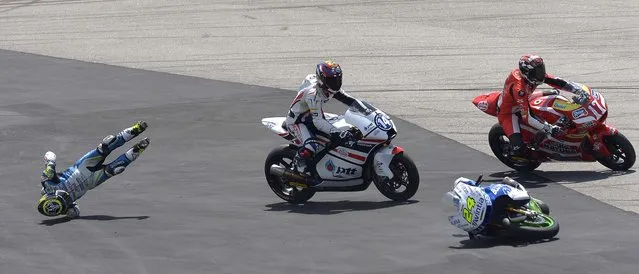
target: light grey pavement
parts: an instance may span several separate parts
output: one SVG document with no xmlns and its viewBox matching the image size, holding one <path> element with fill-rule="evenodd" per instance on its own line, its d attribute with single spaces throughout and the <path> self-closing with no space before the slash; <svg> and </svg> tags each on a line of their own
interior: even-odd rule
<svg viewBox="0 0 639 274">
<path fill-rule="evenodd" d="M 496 121 L 475 109 L 469 101 L 478 94 L 500 88 L 521 54 L 533 51 L 545 57 L 550 73 L 599 88 L 607 98 L 610 109 L 609 121 L 617 127 L 638 147 L 639 131 L 636 104 L 639 100 L 639 49 L 639 1 L 549 1 L 460 1 L 454 0 L 400 1 L 346 1 L 330 0 L 321 2 L 289 1 L 128 0 L 116 1 L 81 0 L 73 1 L 44 0 L 0 1 L 0 48 L 102 63 L 294 90 L 306 73 L 312 72 L 314 63 L 329 56 L 341 63 L 346 73 L 345 88 L 410 122 L 490 154 L 486 139 L 487 130 Z M 639 212 L 639 172 L 617 177 L 598 164 L 571 163 L 542 165 L 543 175 L 578 191 L 624 209 Z"/>
<path fill-rule="evenodd" d="M 115 273 L 167 274 L 216 273 L 276 274 L 321 273 L 523 273 L 593 274 L 608 273 L 635 274 L 638 266 L 636 255 L 639 251 L 639 219 L 636 214 L 623 211 L 538 177 L 522 177 L 508 172 L 495 158 L 399 119 L 395 120 L 400 134 L 396 140 L 417 163 L 421 179 L 420 189 L 409 204 L 391 203 L 373 188 L 357 193 L 319 193 L 304 207 L 285 204 L 271 192 L 264 179 L 263 161 L 270 149 L 285 142 L 259 124 L 260 118 L 283 115 L 293 93 L 289 91 L 66 60 L 0 50 L 0 61 L 5 69 L 0 72 L 0 111 L 4 122 L 0 126 L 0 171 L 3 181 L 0 199 L 0 273 L 22 274 Z M 441 198 L 458 176 L 475 177 L 481 173 L 499 178 L 508 174 L 524 182 L 532 194 L 548 203 L 561 226 L 559 238 L 549 242 L 520 246 L 492 240 L 473 242 L 446 222 Z M 42 167 L 41 155 L 49 149 L 58 153 L 58 168 L 63 168 L 96 146 L 104 135 L 115 133 L 139 119 L 148 120 L 149 128 L 143 135 L 151 138 L 151 145 L 124 173 L 111 179 L 78 200 L 83 216 L 78 220 L 48 219 L 36 213 L 35 202 L 39 196 L 39 171 Z M 112 158 L 125 148 L 114 151 Z"/>
</svg>

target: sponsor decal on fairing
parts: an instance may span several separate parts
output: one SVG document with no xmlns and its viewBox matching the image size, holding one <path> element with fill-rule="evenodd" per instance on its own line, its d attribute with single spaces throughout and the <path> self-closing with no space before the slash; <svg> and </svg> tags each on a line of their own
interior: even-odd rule
<svg viewBox="0 0 639 274">
<path fill-rule="evenodd" d="M 332 160 L 330 160 L 326 162 L 325 166 L 326 170 L 327 170 L 332 173 L 334 177 L 342 177 L 342 175 L 354 175 L 354 173 L 358 170 L 354 168 L 345 168 L 337 166 L 333 164 Z"/>
<path fill-rule="evenodd" d="M 579 118 L 587 116 L 588 114 L 586 110 L 587 109 L 581 108 L 578 109 L 573 111 L 572 113 L 572 117 L 575 119 L 579 119 Z"/>
</svg>

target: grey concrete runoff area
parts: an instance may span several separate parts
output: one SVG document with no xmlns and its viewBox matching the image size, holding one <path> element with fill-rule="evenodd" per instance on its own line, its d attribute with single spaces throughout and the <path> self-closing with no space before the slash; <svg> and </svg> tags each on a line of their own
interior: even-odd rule
<svg viewBox="0 0 639 274">
<path fill-rule="evenodd" d="M 636 115 L 638 98 L 639 1 L 388 1 L 190 1 L 134 0 L 110 1 L 76 0 L 0 1 L 0 61 L 0 174 L 3 180 L 0 202 L 0 273 L 496 273 L 637 273 L 639 192 L 637 168 L 624 173 L 610 172 L 597 163 L 554 163 L 542 165 L 534 174 L 516 174 L 497 161 L 489 150 L 486 135 L 495 119 L 479 112 L 470 102 L 475 95 L 498 89 L 522 53 L 534 52 L 545 57 L 549 73 L 593 86 L 605 95 L 610 109 L 610 120 L 639 150 L 639 129 Z M 323 58 L 334 58 L 345 69 L 344 89 L 392 114 L 400 132 L 397 141 L 417 163 L 421 177 L 421 188 L 409 203 L 391 203 L 374 189 L 352 193 L 319 193 L 305 206 L 291 206 L 278 199 L 265 184 L 262 163 L 270 149 L 284 142 L 259 124 L 261 117 L 283 116 L 300 81 Z M 562 228 L 556 240 L 522 246 L 495 240 L 473 242 L 446 222 L 441 199 L 457 176 L 475 177 L 482 173 L 494 179 L 508 175 L 523 181 L 533 195 L 547 202 Z M 66 167 L 107 136 L 141 119 L 149 121 L 150 148 L 124 172 L 79 200 L 83 216 L 79 220 L 47 219 L 35 211 L 43 153 L 51 149 L 58 154 L 58 168 Z M 339 104 L 330 104 L 331 111 L 341 112 Z"/>
</svg>

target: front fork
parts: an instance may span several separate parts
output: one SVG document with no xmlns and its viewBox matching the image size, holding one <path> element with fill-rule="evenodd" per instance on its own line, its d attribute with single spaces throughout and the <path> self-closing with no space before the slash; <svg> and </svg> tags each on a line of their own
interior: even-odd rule
<svg viewBox="0 0 639 274">
<path fill-rule="evenodd" d="M 596 129 L 587 136 L 589 144 L 591 145 L 590 149 L 596 158 L 606 157 L 610 156 L 612 152 L 608 150 L 607 147 L 603 141 L 605 137 L 614 135 L 618 133 L 618 131 L 616 128 L 609 126 L 605 124 L 600 124 Z"/>
<path fill-rule="evenodd" d="M 507 217 L 502 220 L 503 225 L 508 225 L 512 223 L 519 223 L 524 221 L 529 218 L 535 218 L 539 213 L 535 211 L 531 210 L 526 210 L 518 208 L 510 207 L 506 207 L 506 212 L 513 213 L 520 216 L 512 216 L 509 214 L 507 214 Z"/>
<path fill-rule="evenodd" d="M 374 157 L 373 162 L 374 166 L 374 170 L 377 175 L 381 177 L 386 177 L 391 180 L 394 176 L 394 175 L 390 168 L 390 164 L 394 156 L 404 152 L 404 150 L 402 147 L 393 145 L 394 144 L 389 144 L 377 151 Z"/>
</svg>

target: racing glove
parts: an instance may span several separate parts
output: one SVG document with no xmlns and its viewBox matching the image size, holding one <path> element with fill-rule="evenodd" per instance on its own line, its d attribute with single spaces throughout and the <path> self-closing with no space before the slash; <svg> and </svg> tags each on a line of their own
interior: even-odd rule
<svg viewBox="0 0 639 274">
<path fill-rule="evenodd" d="M 554 136 L 561 132 L 562 128 L 560 126 L 554 125 L 548 123 L 544 123 L 542 130 L 544 132 L 548 135 Z"/>
<path fill-rule="evenodd" d="M 331 133 L 331 140 L 333 143 L 346 144 L 350 144 L 356 141 L 355 137 L 350 131 L 346 130 L 347 131 L 335 132 Z"/>
<path fill-rule="evenodd" d="M 42 179 L 45 180 L 50 180 L 54 179 L 56 174 L 55 167 L 56 156 L 54 152 L 49 151 L 44 155 L 43 160 L 46 165 L 44 171 L 43 169 Z"/>
<path fill-rule="evenodd" d="M 578 83 L 574 82 L 570 82 L 569 85 L 569 90 L 576 95 L 572 97 L 574 103 L 581 105 L 586 105 L 584 104 L 588 103 L 589 98 L 589 94 L 585 91 L 582 89 L 582 85 Z"/>
<path fill-rule="evenodd" d="M 581 90 L 574 92 L 578 95 L 576 95 L 572 97 L 573 102 L 582 106 L 587 104 L 589 100 L 589 96 L 585 91 Z"/>
</svg>

